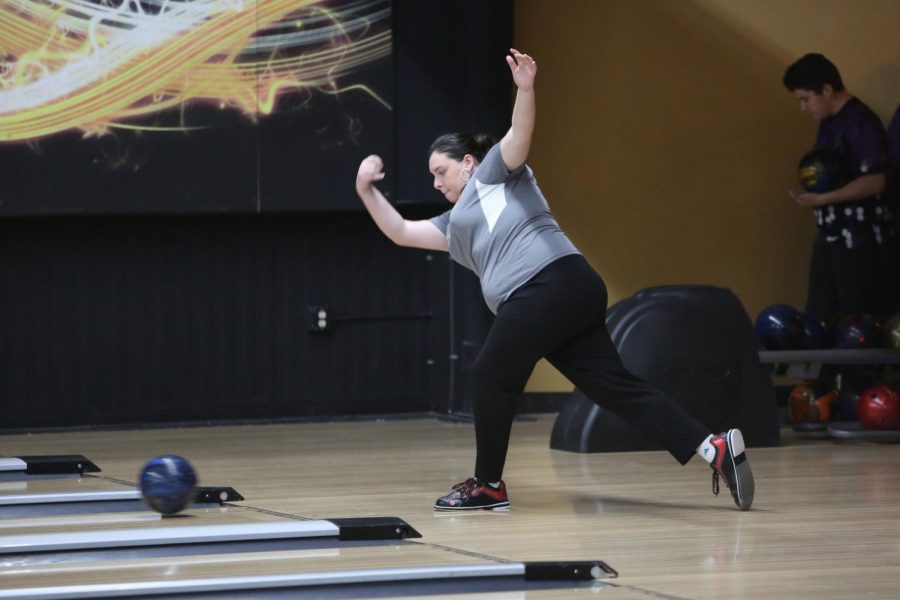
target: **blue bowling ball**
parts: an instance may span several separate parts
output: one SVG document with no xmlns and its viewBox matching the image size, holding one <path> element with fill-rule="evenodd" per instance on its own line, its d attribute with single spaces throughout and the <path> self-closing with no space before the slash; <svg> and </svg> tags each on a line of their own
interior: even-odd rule
<svg viewBox="0 0 900 600">
<path fill-rule="evenodd" d="M 837 152 L 829 149 L 816 149 L 807 153 L 802 157 L 798 167 L 799 182 L 804 190 L 814 193 L 825 193 L 844 186 L 849 180 L 848 171 L 845 161 Z"/>
<path fill-rule="evenodd" d="M 759 314 L 755 323 L 755 331 L 759 340 L 767 350 L 788 350 L 800 347 L 802 338 L 803 330 L 799 312 L 791 306 L 783 304 L 776 304 L 765 308 Z"/>
<path fill-rule="evenodd" d="M 801 325 L 801 330 L 800 347 L 807 350 L 818 349 L 822 349 L 828 347 L 830 341 L 827 325 L 822 321 L 807 313 L 800 313 L 799 317 Z"/>
<path fill-rule="evenodd" d="M 881 327 L 877 318 L 869 314 L 849 315 L 839 320 L 834 327 L 834 347 L 841 349 L 872 348 L 880 345 L 881 333 Z"/>
<path fill-rule="evenodd" d="M 141 492 L 145 502 L 151 509 L 164 515 L 176 514 L 185 508 L 193 499 L 197 481 L 196 473 L 192 465 L 185 459 L 176 455 L 162 455 L 153 458 L 147 462 L 140 474 L 139 481 Z"/>
<path fill-rule="evenodd" d="M 862 393 L 871 386 L 872 382 L 866 378 L 862 377 L 842 376 L 841 379 L 840 388 L 837 393 L 837 419 L 843 421 L 858 421 L 858 406 Z"/>
</svg>

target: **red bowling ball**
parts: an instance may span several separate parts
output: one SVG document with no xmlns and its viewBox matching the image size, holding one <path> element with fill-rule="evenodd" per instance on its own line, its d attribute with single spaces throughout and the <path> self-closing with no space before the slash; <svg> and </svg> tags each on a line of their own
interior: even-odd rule
<svg viewBox="0 0 900 600">
<path fill-rule="evenodd" d="M 876 385 L 867 389 L 860 395 L 857 410 L 860 423 L 867 429 L 874 430 L 883 430 L 900 429 L 900 394 L 891 387 L 884 385 Z"/>
</svg>

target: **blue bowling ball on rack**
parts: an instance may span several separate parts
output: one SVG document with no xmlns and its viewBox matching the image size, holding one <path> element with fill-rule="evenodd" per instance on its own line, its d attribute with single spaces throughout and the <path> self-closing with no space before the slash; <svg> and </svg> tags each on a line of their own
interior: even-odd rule
<svg viewBox="0 0 900 600">
<path fill-rule="evenodd" d="M 821 349 L 828 348 L 830 341 L 828 327 L 824 322 L 806 312 L 798 314 L 801 325 L 801 329 L 800 348 L 808 350 Z"/>
<path fill-rule="evenodd" d="M 881 325 L 876 317 L 869 314 L 849 315 L 842 318 L 834 327 L 834 347 L 841 349 L 873 348 L 879 346 L 881 339 Z"/>
<path fill-rule="evenodd" d="M 755 323 L 755 331 L 758 338 L 764 347 L 769 350 L 788 350 L 800 348 L 804 329 L 800 317 L 800 313 L 794 308 L 785 304 L 776 304 L 764 308 L 759 314 Z"/>
<path fill-rule="evenodd" d="M 858 421 L 858 407 L 861 395 L 872 385 L 872 381 L 865 377 L 861 376 L 842 376 L 839 389 L 837 393 L 837 419 L 841 421 Z"/>
<path fill-rule="evenodd" d="M 180 456 L 168 454 L 155 457 L 146 463 L 139 476 L 139 484 L 144 501 L 151 509 L 164 515 L 172 515 L 182 511 L 193 499 L 198 477 L 191 463 Z"/>
</svg>

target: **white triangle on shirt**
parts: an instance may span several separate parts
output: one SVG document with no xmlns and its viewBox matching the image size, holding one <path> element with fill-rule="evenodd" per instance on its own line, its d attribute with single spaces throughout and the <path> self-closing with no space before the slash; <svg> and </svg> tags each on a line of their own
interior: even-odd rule
<svg viewBox="0 0 900 600">
<path fill-rule="evenodd" d="M 476 187 L 480 201 L 480 204 L 488 225 L 489 231 L 492 231 L 496 223 L 507 204 L 505 190 L 505 184 L 486 184 L 482 183 L 476 179 Z"/>
</svg>

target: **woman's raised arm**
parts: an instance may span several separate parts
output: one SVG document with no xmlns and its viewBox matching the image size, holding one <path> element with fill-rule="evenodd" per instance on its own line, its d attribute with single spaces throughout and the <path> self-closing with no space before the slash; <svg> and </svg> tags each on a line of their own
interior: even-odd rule
<svg viewBox="0 0 900 600">
<path fill-rule="evenodd" d="M 536 111 L 534 89 L 534 84 L 537 68 L 536 62 L 530 56 L 512 49 L 506 59 L 511 70 L 514 82 L 517 87 L 517 92 L 511 120 L 511 127 L 501 141 L 500 146 L 501 155 L 508 170 L 513 171 L 525 163 L 529 154 L 535 122 Z"/>
<path fill-rule="evenodd" d="M 447 251 L 446 237 L 434 224 L 427 220 L 411 221 L 404 219 L 376 187 L 374 182 L 384 180 L 383 163 L 381 158 L 375 155 L 370 155 L 361 162 L 356 179 L 356 190 L 367 210 L 381 231 L 392 241 L 398 245 L 424 249 Z"/>
</svg>

